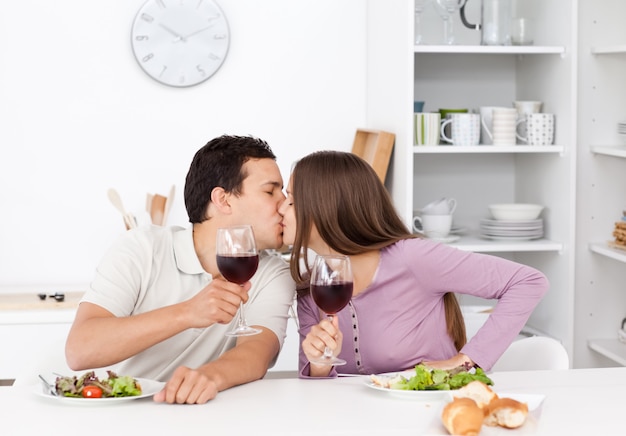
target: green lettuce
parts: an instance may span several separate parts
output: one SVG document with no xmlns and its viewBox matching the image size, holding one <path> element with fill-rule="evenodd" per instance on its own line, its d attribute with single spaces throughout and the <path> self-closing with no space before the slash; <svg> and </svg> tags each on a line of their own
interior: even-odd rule
<svg viewBox="0 0 626 436">
<path fill-rule="evenodd" d="M 475 380 L 479 380 L 488 385 L 493 385 L 492 381 L 484 372 L 481 368 L 469 369 L 463 366 L 450 370 L 433 369 L 422 364 L 418 364 L 415 368 L 415 375 L 410 378 L 403 377 L 398 381 L 394 383 L 390 386 L 391 389 L 408 390 L 452 390 L 460 388 Z"/>
</svg>

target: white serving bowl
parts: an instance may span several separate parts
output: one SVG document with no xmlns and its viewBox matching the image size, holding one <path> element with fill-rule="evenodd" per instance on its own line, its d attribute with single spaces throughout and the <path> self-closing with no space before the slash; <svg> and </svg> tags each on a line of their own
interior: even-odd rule
<svg viewBox="0 0 626 436">
<path fill-rule="evenodd" d="M 510 204 L 493 204 L 488 206 L 489 210 L 494 218 L 497 220 L 533 220 L 538 218 L 544 207 L 542 205 L 532 204 L 512 203 Z"/>
</svg>

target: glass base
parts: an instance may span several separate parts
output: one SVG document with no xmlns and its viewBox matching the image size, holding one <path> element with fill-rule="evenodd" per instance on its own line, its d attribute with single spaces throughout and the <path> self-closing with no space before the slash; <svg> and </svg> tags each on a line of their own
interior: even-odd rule
<svg viewBox="0 0 626 436">
<path fill-rule="evenodd" d="M 247 326 L 239 326 L 239 327 L 226 333 L 226 336 L 250 336 L 258 334 L 262 332 L 262 330 L 260 329 L 254 328 Z"/>
<path fill-rule="evenodd" d="M 320 358 L 314 359 L 309 360 L 310 362 L 311 363 L 319 365 L 332 365 L 337 366 L 344 365 L 347 363 L 345 360 L 332 356 L 324 357 L 326 356 L 321 356 Z"/>
</svg>

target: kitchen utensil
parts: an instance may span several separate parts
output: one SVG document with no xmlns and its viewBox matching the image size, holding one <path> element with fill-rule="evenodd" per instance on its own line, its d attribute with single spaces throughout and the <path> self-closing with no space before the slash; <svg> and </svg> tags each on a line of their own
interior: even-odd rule
<svg viewBox="0 0 626 436">
<path fill-rule="evenodd" d="M 429 145 L 434 146 L 439 145 L 440 139 L 440 124 L 441 118 L 439 113 L 414 113 L 415 131 L 415 145 Z"/>
<path fill-rule="evenodd" d="M 554 114 L 540 113 L 530 113 L 532 114 L 527 114 L 521 125 L 525 127 L 526 133 L 525 137 L 518 133 L 517 137 L 522 141 L 530 145 L 551 145 L 554 140 L 555 118 Z"/>
<path fill-rule="evenodd" d="M 422 32 L 421 19 L 421 15 L 424 10 L 424 8 L 430 4 L 432 0 L 415 0 L 415 12 L 414 35 L 414 44 L 418 45 L 422 43 Z M 421 111 L 414 111 L 416 112 L 422 112 Z"/>
<path fill-rule="evenodd" d="M 513 203 L 509 204 L 493 204 L 488 206 L 490 212 L 496 220 L 532 220 L 537 219 L 544 207 L 542 205 L 517 203 Z"/>
<path fill-rule="evenodd" d="M 480 24 L 471 24 L 467 21 L 465 13 L 466 1 L 460 8 L 460 15 L 462 23 L 468 28 L 477 30 L 481 30 L 481 45 L 511 45 L 511 31 L 510 31 L 512 0 L 481 0 L 481 20 Z"/>
<path fill-rule="evenodd" d="M 456 199 L 447 197 L 443 197 L 439 199 L 429 203 L 420 210 L 420 215 L 440 215 L 453 214 L 456 208 L 457 204 Z"/>
<path fill-rule="evenodd" d="M 127 229 L 129 229 L 137 227 L 137 223 L 133 215 L 125 211 L 121 198 L 116 190 L 111 187 L 107 192 L 108 197 L 110 201 L 114 206 L 122 215 L 125 224 Z"/>
<path fill-rule="evenodd" d="M 175 194 L 175 189 L 176 191 L 175 185 L 172 185 L 166 200 L 163 215 L 163 225 L 165 225 L 168 216 L 171 209 Z"/>
<path fill-rule="evenodd" d="M 452 223 L 452 214 L 447 214 L 445 215 L 429 215 L 415 216 L 413 219 L 413 227 L 415 231 L 429 238 L 443 238 L 447 237 L 450 231 Z"/>
<path fill-rule="evenodd" d="M 57 396 L 56 386 L 54 384 L 50 384 L 40 373 L 38 376 L 41 380 L 43 382 L 44 386 L 49 393 L 54 396 Z"/>
<path fill-rule="evenodd" d="M 444 23 L 444 43 L 449 45 L 454 44 L 454 34 L 453 25 L 455 17 L 454 16 L 458 10 L 464 7 L 466 0 L 435 0 L 435 5 L 438 12 Z"/>
<path fill-rule="evenodd" d="M 483 114 L 481 121 L 483 127 L 483 131 L 491 141 L 493 145 L 515 145 L 517 137 L 516 134 L 516 129 L 518 122 L 517 118 L 518 114 L 517 109 L 513 108 L 499 107 L 494 107 L 490 110 L 482 111 L 487 108 L 481 108 L 481 114 Z M 488 125 L 491 118 L 491 126 Z"/>
<path fill-rule="evenodd" d="M 514 45 L 532 45 L 534 42 L 532 21 L 527 18 L 515 18 L 511 23 L 511 43 Z"/>
<path fill-rule="evenodd" d="M 151 219 L 153 224 L 161 226 L 163 223 L 165 205 L 166 201 L 166 197 L 159 194 L 154 194 L 152 198 L 150 213 Z"/>
<path fill-rule="evenodd" d="M 479 114 L 467 113 L 458 113 L 450 115 L 452 116 L 441 124 L 441 139 L 446 142 L 451 143 L 455 146 L 471 146 L 478 145 L 480 140 L 481 127 Z M 449 138 L 446 134 L 445 127 L 450 124 L 451 126 L 451 134 Z"/>
<path fill-rule="evenodd" d="M 65 298 L 65 293 L 56 292 L 53 294 L 49 295 L 50 299 L 51 298 L 59 302 L 63 302 Z M 42 301 L 46 299 L 49 296 L 46 293 L 39 293 L 38 296 Z"/>
<path fill-rule="evenodd" d="M 153 195 L 149 193 L 147 193 L 146 200 L 146 210 L 149 214 L 151 211 L 153 197 Z"/>
</svg>

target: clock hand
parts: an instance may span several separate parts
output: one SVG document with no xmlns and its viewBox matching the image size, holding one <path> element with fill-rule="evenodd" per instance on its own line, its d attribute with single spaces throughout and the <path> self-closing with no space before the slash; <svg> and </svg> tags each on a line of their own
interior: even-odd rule
<svg viewBox="0 0 626 436">
<path fill-rule="evenodd" d="M 184 36 L 183 39 L 185 40 L 193 36 L 203 32 L 209 29 L 215 25 L 217 23 L 214 23 L 193 32 Z"/>
<path fill-rule="evenodd" d="M 173 30 L 167 26 L 162 23 L 159 23 L 159 26 L 166 30 L 166 31 L 170 33 L 176 37 L 173 42 L 184 41 L 186 41 L 185 37 L 184 37 Z"/>
</svg>

